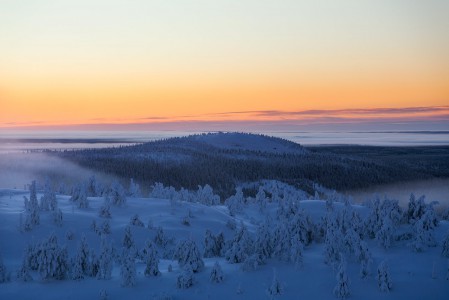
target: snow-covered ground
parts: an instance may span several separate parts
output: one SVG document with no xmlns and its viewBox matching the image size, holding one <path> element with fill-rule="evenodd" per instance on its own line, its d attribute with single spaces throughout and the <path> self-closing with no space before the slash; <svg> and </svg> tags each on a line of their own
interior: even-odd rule
<svg viewBox="0 0 449 300">
<path fill-rule="evenodd" d="M 89 197 L 89 208 L 80 209 L 69 200 L 70 196 L 57 196 L 58 206 L 63 214 L 62 226 L 55 226 L 51 212 L 40 211 L 40 223 L 30 231 L 19 230 L 25 219 L 24 196 L 30 197 L 28 191 L 2 189 L 0 193 L 0 254 L 12 280 L 0 284 L 0 299 L 100 299 L 100 291 L 105 289 L 110 299 L 269 299 L 267 292 L 272 283 L 274 270 L 283 288 L 282 294 L 275 297 L 281 299 L 335 299 L 333 292 L 336 282 L 337 269 L 324 263 L 325 243 L 314 241 L 303 250 L 303 265 L 298 267 L 290 262 L 283 262 L 276 258 L 269 259 L 255 270 L 249 271 L 242 270 L 242 264 L 231 264 L 224 257 L 204 258 L 205 268 L 194 275 L 195 284 L 187 289 L 178 289 L 176 283 L 181 271 L 177 261 L 167 258 L 159 260 L 160 277 L 144 277 L 145 264 L 140 260 L 136 260 L 137 277 L 135 287 L 121 287 L 120 265 L 115 261 L 110 281 L 87 277 L 78 281 L 68 278 L 64 280 L 42 279 L 37 271 L 30 271 L 34 281 L 23 282 L 16 279 L 16 272 L 21 266 L 25 248 L 48 237 L 52 232 L 57 236 L 59 245 L 67 245 L 69 258 L 74 258 L 83 235 L 85 235 L 90 249 L 99 255 L 101 238 L 91 227 L 93 220 L 99 227 L 105 219 L 99 217 L 98 212 L 104 201 L 101 197 Z M 364 279 L 359 276 L 360 265 L 353 257 L 347 256 L 347 270 L 350 281 L 350 299 L 449 299 L 448 260 L 441 255 L 441 243 L 449 228 L 448 221 L 441 221 L 433 233 L 439 245 L 427 248 L 421 253 L 414 252 L 406 245 L 411 241 L 395 241 L 387 251 L 374 239 L 366 239 L 373 258 L 371 275 Z M 189 202 L 174 202 L 169 200 L 149 198 L 128 198 L 126 205 L 122 207 L 111 206 L 111 234 L 107 236 L 118 250 L 121 246 L 126 226 L 130 224 L 131 217 L 138 214 L 145 227 L 131 226 L 131 231 L 138 249 L 142 249 L 146 240 L 153 240 L 158 227 L 162 227 L 167 237 L 174 239 L 174 245 L 177 241 L 188 239 L 195 241 L 202 253 L 205 233 L 208 228 L 214 235 L 223 232 L 226 240 L 231 240 L 236 232 L 229 225 L 230 220 L 236 221 L 237 231 L 242 221 L 254 237 L 260 222 L 270 215 L 274 218 L 278 204 L 269 203 L 263 215 L 256 204 L 245 205 L 243 211 L 231 217 L 226 206 L 210 206 Z M 318 200 L 303 200 L 299 205 L 315 224 L 326 216 L 326 202 Z M 388 263 L 394 288 L 389 292 L 380 292 L 375 274 L 378 266 L 384 259 Z M 224 281 L 220 283 L 211 283 L 209 277 L 213 266 L 218 260 L 224 273 Z M 368 208 L 363 206 L 352 206 L 364 219 L 368 214 Z M 186 215 L 190 215 L 190 226 L 181 223 Z M 336 211 L 344 208 L 342 203 L 334 203 Z M 67 239 L 67 231 L 73 232 L 74 236 L 72 240 Z M 146 225 L 151 219 L 152 229 Z M 170 264 L 173 271 L 167 271 Z M 43 195 L 38 193 L 38 200 Z"/>
</svg>

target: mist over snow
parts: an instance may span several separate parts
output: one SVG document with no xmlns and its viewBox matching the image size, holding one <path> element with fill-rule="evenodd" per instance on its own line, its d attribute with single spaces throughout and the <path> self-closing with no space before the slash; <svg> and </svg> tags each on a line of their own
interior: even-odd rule
<svg viewBox="0 0 449 300">
<path fill-rule="evenodd" d="M 63 159 L 40 152 L 31 152 L 29 153 L 9 153 L 0 155 L 0 188 L 16 188 L 23 189 L 25 185 L 29 185 L 32 180 L 38 180 L 42 185 L 47 177 L 69 186 L 85 180 L 94 174 L 101 180 L 110 182 L 116 177 L 104 173 L 82 167 L 71 162 Z"/>
</svg>

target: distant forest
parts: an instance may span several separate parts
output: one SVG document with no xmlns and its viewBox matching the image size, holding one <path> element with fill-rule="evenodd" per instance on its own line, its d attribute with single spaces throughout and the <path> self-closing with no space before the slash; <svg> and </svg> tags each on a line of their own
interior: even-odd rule
<svg viewBox="0 0 449 300">
<path fill-rule="evenodd" d="M 175 187 L 196 190 L 198 185 L 210 184 L 223 200 L 233 194 L 236 186 L 241 183 L 258 181 L 264 179 L 274 179 L 293 185 L 309 193 L 313 193 L 313 184 L 317 183 L 325 187 L 341 191 L 403 181 L 441 177 L 449 177 L 449 146 L 421 147 L 324 146 L 302 148 L 295 144 L 299 151 L 288 153 L 278 153 L 240 149 L 222 149 L 191 137 L 173 138 L 136 145 L 99 149 L 89 149 L 51 153 L 94 170 L 116 175 L 127 181 L 132 178 L 143 187 L 148 187 L 156 182 Z M 280 145 L 292 143 L 278 138 Z M 272 142 L 273 138 L 266 137 Z"/>
</svg>

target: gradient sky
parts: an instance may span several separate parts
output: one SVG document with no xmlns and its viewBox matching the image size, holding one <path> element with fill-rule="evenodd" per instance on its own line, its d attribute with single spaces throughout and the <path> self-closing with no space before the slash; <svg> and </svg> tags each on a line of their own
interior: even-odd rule
<svg viewBox="0 0 449 300">
<path fill-rule="evenodd" d="M 355 124 L 366 121 L 408 122 L 449 124 L 449 0 L 378 0 L 374 1 L 352 0 L 341 1 L 257 0 L 162 0 L 158 1 L 118 0 L 35 1 L 3 0 L 0 4 L 0 128 L 97 124 L 160 123 L 218 122 L 243 121 L 292 124 L 300 128 L 301 124 L 347 122 Z"/>
</svg>

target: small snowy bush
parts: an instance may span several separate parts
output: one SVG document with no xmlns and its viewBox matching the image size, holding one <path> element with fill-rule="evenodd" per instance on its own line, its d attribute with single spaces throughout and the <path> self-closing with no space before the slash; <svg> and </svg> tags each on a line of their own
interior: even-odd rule
<svg viewBox="0 0 449 300">
<path fill-rule="evenodd" d="M 210 277 L 210 281 L 214 283 L 219 283 L 223 281 L 224 279 L 224 275 L 221 267 L 219 263 L 217 262 L 216 261 L 211 271 Z"/>
</svg>

